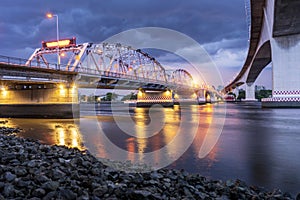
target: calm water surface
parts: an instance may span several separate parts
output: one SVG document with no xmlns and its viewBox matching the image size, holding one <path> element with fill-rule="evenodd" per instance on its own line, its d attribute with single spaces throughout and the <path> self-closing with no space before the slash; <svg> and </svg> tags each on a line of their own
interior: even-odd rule
<svg viewBox="0 0 300 200">
<path fill-rule="evenodd" d="M 37 139 L 44 143 L 64 145 L 83 149 L 87 148 L 98 157 L 112 158 L 115 153 L 113 149 L 107 146 L 104 137 L 108 138 L 114 146 L 134 154 L 127 153 L 124 158 L 135 162 L 147 162 L 144 153 L 154 152 L 153 163 L 167 162 L 168 158 L 177 160 L 170 163 L 169 168 L 184 169 L 190 172 L 197 173 L 216 179 L 240 179 L 245 181 L 249 184 L 254 184 L 268 189 L 279 188 L 284 191 L 290 192 L 295 195 L 300 191 L 300 109 L 262 109 L 259 103 L 236 103 L 226 105 L 226 113 L 225 124 L 218 142 L 207 156 L 201 159 L 198 157 L 199 151 L 205 137 L 209 133 L 209 129 L 220 129 L 222 118 L 222 114 L 225 104 L 177 107 L 171 108 L 155 108 L 150 111 L 146 108 L 130 108 L 130 118 L 126 117 L 126 112 L 121 108 L 114 112 L 115 119 L 108 108 L 96 113 L 91 110 L 84 111 L 81 118 L 77 120 L 47 119 L 8 119 L 8 126 L 16 126 L 23 129 L 19 136 Z M 186 149 L 185 144 L 189 139 L 193 143 Z M 184 151 L 183 155 L 177 159 L 177 151 Z M 164 153 L 158 151 L 166 146 Z M 127 135 L 128 131 L 133 131 Z"/>
</svg>

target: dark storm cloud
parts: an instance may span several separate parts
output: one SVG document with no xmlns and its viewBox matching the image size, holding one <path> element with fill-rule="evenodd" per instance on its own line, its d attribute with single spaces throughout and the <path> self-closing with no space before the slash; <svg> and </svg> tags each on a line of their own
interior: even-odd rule
<svg viewBox="0 0 300 200">
<path fill-rule="evenodd" d="M 51 40 L 56 38 L 56 25 L 54 19 L 50 20 L 45 18 L 45 13 L 51 11 L 59 16 L 60 38 L 76 36 L 79 42 L 100 42 L 113 35 L 126 30 L 134 28 L 147 27 L 151 26 L 169 28 L 186 34 L 201 44 L 213 55 L 219 55 L 221 49 L 226 49 L 233 54 L 247 48 L 247 31 L 244 1 L 238 0 L 216 1 L 218 0 L 189 0 L 185 1 L 175 0 L 171 1 L 151 0 L 112 0 L 108 1 L 102 0 L 93 0 L 89 1 L 75 0 L 66 0 L 62 1 L 56 0 L 49 1 L 33 0 L 17 0 L 13 1 L 9 0 L 2 0 L 0 10 L 0 39 L 2 46 L 0 50 L 0 54 L 9 55 L 20 57 L 28 57 L 35 48 L 40 47 L 42 40 Z M 154 52 L 155 56 L 159 57 L 159 53 Z"/>
</svg>

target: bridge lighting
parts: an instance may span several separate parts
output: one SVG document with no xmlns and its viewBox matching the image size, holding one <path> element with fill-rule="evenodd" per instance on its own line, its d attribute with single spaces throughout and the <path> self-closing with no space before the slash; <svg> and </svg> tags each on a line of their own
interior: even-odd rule
<svg viewBox="0 0 300 200">
<path fill-rule="evenodd" d="M 65 95 L 65 89 L 63 84 L 60 84 L 59 87 L 60 91 L 60 95 L 63 96 Z"/>
<path fill-rule="evenodd" d="M 76 39 L 74 36 L 73 38 L 65 39 L 57 41 L 43 41 L 42 44 L 42 48 L 46 48 L 51 49 L 67 47 L 76 46 Z"/>
<path fill-rule="evenodd" d="M 1 92 L 4 97 L 7 96 L 7 91 L 5 87 L 3 85 L 1 88 Z"/>
<path fill-rule="evenodd" d="M 53 14 L 52 13 L 48 13 L 47 12 L 46 17 L 50 19 L 53 18 Z"/>
<path fill-rule="evenodd" d="M 74 93 L 75 92 L 76 86 L 74 83 L 72 86 L 71 92 Z"/>
<path fill-rule="evenodd" d="M 192 86 L 194 87 L 198 87 L 199 85 L 197 81 L 195 80 L 192 81 Z"/>
<path fill-rule="evenodd" d="M 66 55 L 66 53 L 65 52 L 61 52 L 60 56 L 63 57 L 67 56 Z"/>
<path fill-rule="evenodd" d="M 138 92 L 138 96 L 141 97 L 143 96 L 143 93 L 140 89 Z"/>
<path fill-rule="evenodd" d="M 171 94 L 171 93 L 168 89 L 166 92 L 167 97 L 168 96 L 172 95 Z"/>
</svg>

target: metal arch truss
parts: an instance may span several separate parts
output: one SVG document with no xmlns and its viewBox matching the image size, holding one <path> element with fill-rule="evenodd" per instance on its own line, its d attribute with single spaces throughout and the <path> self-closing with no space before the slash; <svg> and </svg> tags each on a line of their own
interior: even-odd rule
<svg viewBox="0 0 300 200">
<path fill-rule="evenodd" d="M 170 78 L 169 82 L 175 84 L 179 86 L 185 86 L 194 87 L 194 81 L 192 76 L 189 72 L 184 69 L 178 69 L 174 71 L 173 71 L 170 77 Z"/>
<path fill-rule="evenodd" d="M 155 82 L 167 82 L 167 76 L 165 70 L 161 64 L 152 57 L 138 49 L 136 50 L 128 46 L 124 46 L 119 44 L 99 43 L 101 44 L 96 44 L 87 50 L 87 54 L 85 58 L 80 65 L 79 72 L 86 73 L 102 73 L 104 72 L 109 73 L 112 75 L 117 75 L 130 77 L 134 79 L 144 79 L 151 80 Z"/>
<path fill-rule="evenodd" d="M 46 60 L 46 55 L 50 54 L 57 55 L 57 49 L 52 49 L 42 48 L 36 49 L 26 63 L 27 66 L 35 66 L 39 67 L 78 72 L 81 77 L 82 82 L 92 82 L 96 83 L 104 80 L 106 85 L 120 81 L 121 79 L 125 80 L 129 83 L 138 82 L 151 89 L 151 85 L 157 89 L 165 89 L 169 88 L 180 89 L 194 88 L 192 75 L 186 69 L 178 69 L 172 72 L 167 73 L 165 69 L 157 60 L 141 50 L 119 44 L 103 43 L 96 44 L 90 43 L 84 43 L 78 45 L 66 48 L 60 48 L 59 52 L 68 52 L 70 55 L 67 62 L 59 65 L 55 64 L 51 64 Z"/>
<path fill-rule="evenodd" d="M 84 43 L 79 45 L 68 47 L 60 48 L 59 51 L 61 53 L 70 53 L 70 55 L 67 59 L 67 63 L 61 64 L 60 65 L 51 63 L 46 59 L 46 55 L 57 55 L 57 53 L 58 49 L 38 48 L 33 53 L 28 60 L 25 65 L 28 66 L 35 66 L 43 68 L 62 70 L 69 71 L 75 71 L 76 68 L 80 62 L 81 58 L 83 57 L 86 50 L 88 48 L 91 46 L 91 43 Z"/>
</svg>

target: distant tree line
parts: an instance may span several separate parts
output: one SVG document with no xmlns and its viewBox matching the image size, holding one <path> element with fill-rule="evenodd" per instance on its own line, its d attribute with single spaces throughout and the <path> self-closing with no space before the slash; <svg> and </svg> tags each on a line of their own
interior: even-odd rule
<svg viewBox="0 0 300 200">
<path fill-rule="evenodd" d="M 259 100 L 260 102 L 262 98 L 267 98 L 271 96 L 272 94 L 272 90 L 268 90 L 264 89 L 265 90 L 261 90 L 255 91 L 255 98 Z M 247 98 L 245 96 L 245 90 L 241 89 L 240 91 L 239 89 L 239 94 L 237 98 L 239 100 Z"/>
<path fill-rule="evenodd" d="M 118 97 L 119 95 L 115 93 L 108 92 L 105 96 L 99 97 L 101 96 L 88 95 L 90 96 L 84 95 L 80 95 L 80 102 L 92 102 L 111 101 L 115 101 Z M 134 94 L 133 92 L 125 96 L 121 99 L 121 101 L 132 100 L 136 100 L 137 98 L 137 94 Z"/>
</svg>

